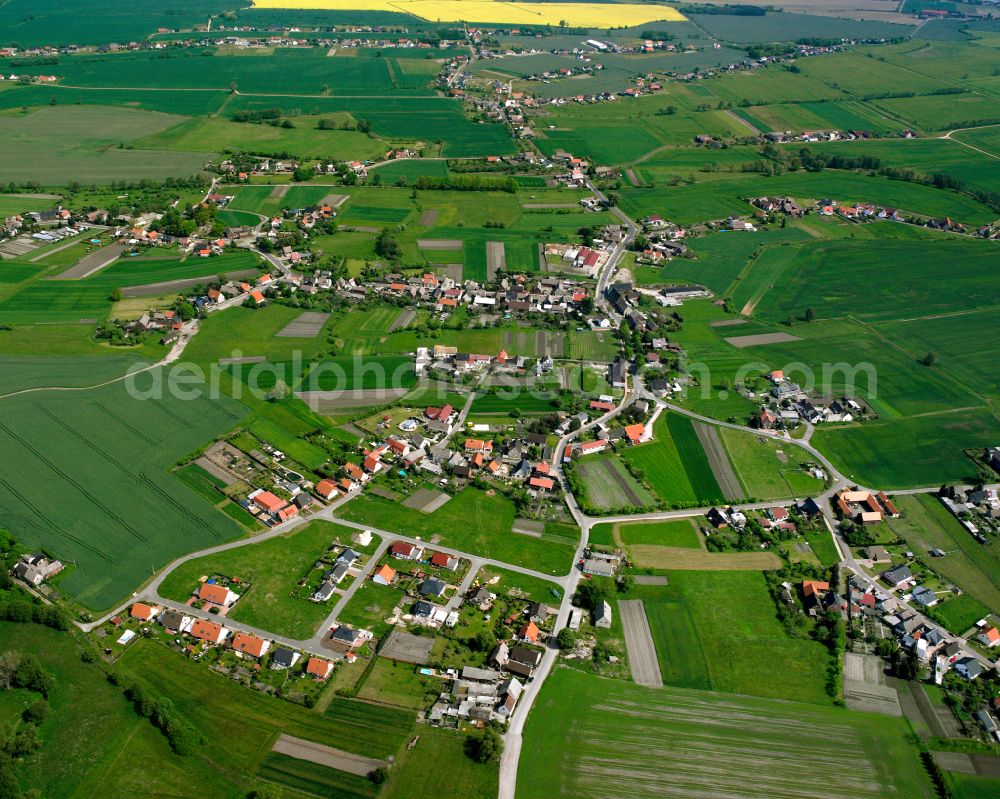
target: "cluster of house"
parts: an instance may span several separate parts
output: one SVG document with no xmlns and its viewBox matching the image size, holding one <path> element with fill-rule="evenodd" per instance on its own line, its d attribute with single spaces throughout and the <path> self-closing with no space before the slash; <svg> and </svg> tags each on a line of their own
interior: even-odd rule
<svg viewBox="0 0 1000 799">
<path fill-rule="evenodd" d="M 995 488 L 977 487 L 967 489 L 957 488 L 951 488 L 938 496 L 940 500 L 956 519 L 978 543 L 985 545 L 990 541 L 985 533 L 991 530 L 995 531 L 1000 523 L 1000 495 Z"/>
<path fill-rule="evenodd" d="M 835 494 L 833 501 L 835 509 L 841 517 L 862 524 L 869 524 L 881 522 L 886 518 L 898 518 L 899 511 L 889 497 L 882 491 L 875 492 L 853 489 L 845 489 Z"/>
<path fill-rule="evenodd" d="M 566 446 L 563 453 L 563 462 L 567 462 L 576 457 L 598 453 L 621 442 L 630 446 L 645 442 L 651 437 L 647 433 L 647 426 L 642 423 L 636 423 L 631 425 L 612 427 L 603 424 L 599 424 L 596 429 L 596 436 L 594 440 L 570 443 Z M 603 413 L 613 410 L 616 406 L 611 397 L 602 397 L 597 400 L 591 401 L 590 407 Z"/>
<path fill-rule="evenodd" d="M 57 205 L 56 208 L 8 216 L 0 220 L 0 240 L 20 236 L 28 224 L 41 229 L 30 234 L 30 239 L 40 244 L 53 243 L 74 237 L 87 230 L 93 225 L 100 224 L 103 218 L 93 214 L 75 215 L 69 210 Z"/>
<path fill-rule="evenodd" d="M 461 306 L 480 313 L 545 314 L 564 315 L 578 310 L 585 301 L 592 298 L 592 291 L 579 281 L 563 278 L 532 278 L 520 274 L 502 278 L 489 285 L 472 280 L 459 281 L 432 273 L 417 276 L 387 274 L 370 281 L 353 278 L 339 279 L 335 282 L 328 280 L 330 287 L 349 300 L 360 301 L 371 295 L 406 299 L 444 314 L 450 314 Z M 320 274 L 312 282 L 302 281 L 302 288 L 308 291 L 319 290 Z"/>
<path fill-rule="evenodd" d="M 389 556 L 397 560 L 406 561 L 440 570 L 436 573 L 418 573 L 419 580 L 415 588 L 415 601 L 402 619 L 408 623 L 435 628 L 443 626 L 453 627 L 458 623 L 459 613 L 438 602 L 444 597 L 450 585 L 436 575 L 459 570 L 461 559 L 443 551 L 428 552 L 424 546 L 403 541 L 395 541 L 388 550 Z M 372 580 L 376 585 L 391 586 L 399 580 L 399 572 L 386 561 L 372 574 Z"/>
<path fill-rule="evenodd" d="M 323 572 L 320 584 L 310 597 L 312 601 L 319 603 L 326 603 L 336 592 L 337 588 L 349 574 L 357 574 L 362 558 L 361 554 L 350 547 L 345 547 L 337 556 L 332 566 Z M 372 535 L 370 531 L 366 531 L 358 535 L 357 540 L 360 546 L 364 546 L 371 542 Z"/>
<path fill-rule="evenodd" d="M 509 719 L 525 686 L 517 676 L 496 669 L 466 666 L 459 671 L 453 671 L 448 689 L 442 692 L 428 713 L 428 722 L 437 725 L 451 725 L 466 721 L 476 722 L 505 721 Z"/>
<path fill-rule="evenodd" d="M 172 634 L 190 636 L 196 643 L 188 648 L 192 653 L 196 651 L 199 643 L 204 646 L 224 647 L 241 659 L 248 659 L 263 664 L 266 655 L 271 654 L 267 665 L 274 670 L 289 670 L 295 668 L 303 656 L 301 652 L 252 634 L 227 628 L 221 623 L 192 616 L 178 610 L 138 602 L 131 605 L 130 616 L 142 623 L 157 622 Z M 303 673 L 318 680 L 325 680 L 332 672 L 336 661 L 353 662 L 356 658 L 355 650 L 371 640 L 372 632 L 339 625 L 330 633 L 330 658 L 308 656 Z"/>
<path fill-rule="evenodd" d="M 858 400 L 848 397 L 830 398 L 809 398 L 800 386 L 785 375 L 784 370 L 775 370 L 764 376 L 770 384 L 768 395 L 771 399 L 771 404 L 762 406 L 755 420 L 755 424 L 758 428 L 767 430 L 793 427 L 804 421 L 810 424 L 844 422 L 850 422 L 865 416 L 866 410 Z"/>
<path fill-rule="evenodd" d="M 30 553 L 22 556 L 12 569 L 12 574 L 15 578 L 32 587 L 38 587 L 45 581 L 56 575 L 63 569 L 63 565 L 60 561 L 52 559 L 41 553 Z"/>
<path fill-rule="evenodd" d="M 300 511 L 312 504 L 312 497 L 305 491 L 300 490 L 289 500 L 283 499 L 272 492 L 262 489 L 255 489 L 249 493 L 246 499 L 241 504 L 252 515 L 266 525 L 273 526 L 287 521 L 299 515 Z"/>
</svg>

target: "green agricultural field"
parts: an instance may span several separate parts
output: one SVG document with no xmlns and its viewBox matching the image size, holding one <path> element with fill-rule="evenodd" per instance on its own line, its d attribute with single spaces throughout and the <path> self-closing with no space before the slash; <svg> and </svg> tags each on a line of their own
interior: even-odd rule
<svg viewBox="0 0 1000 799">
<path fill-rule="evenodd" d="M 466 488 L 435 512 L 429 514 L 403 507 L 398 503 L 370 494 L 359 496 L 337 512 L 343 518 L 387 531 L 429 539 L 437 535 L 444 546 L 551 574 L 565 574 L 571 565 L 575 543 L 562 538 L 545 536 L 536 538 L 512 532 L 514 505 L 500 493 L 490 495 L 475 488 Z"/>
<path fill-rule="evenodd" d="M 913 548 L 927 558 L 933 569 L 956 584 L 970 597 L 996 613 L 1000 613 L 1000 547 L 995 540 L 985 546 L 976 542 L 937 498 L 929 493 L 910 496 L 898 496 L 894 499 L 901 513 L 900 518 L 889 520 L 890 527 Z M 948 553 L 944 558 L 931 558 L 927 553 L 935 547 Z M 946 610 L 956 599 L 949 599 L 941 608 Z M 948 628 L 958 635 L 967 628 Z"/>
<path fill-rule="evenodd" d="M 183 553 L 238 537 L 244 531 L 225 515 L 209 508 L 202 497 L 165 471 L 178 460 L 238 423 L 246 411 L 238 404 L 223 398 L 211 401 L 204 397 L 185 401 L 174 396 L 178 384 L 165 379 L 161 398 L 152 382 L 162 378 L 160 369 L 136 379 L 136 389 L 153 394 L 150 399 L 132 398 L 123 382 L 77 394 L 41 393 L 3 399 L 6 419 L 18 418 L 18 424 L 0 424 L 4 450 L 18 461 L 20 468 L 7 474 L 0 485 L 0 506 L 13 534 L 26 545 L 45 548 L 62 560 L 76 565 L 58 580 L 59 588 L 90 609 L 103 609 L 113 605 L 171 559 Z M 61 501 L 54 504 L 51 498 L 52 485 L 58 485 Z"/>
<path fill-rule="evenodd" d="M 924 357 L 929 351 L 937 354 L 937 369 L 952 379 L 977 393 L 992 397 L 1000 396 L 1000 379 L 991 367 L 1000 354 L 1000 308 L 959 314 L 952 314 L 915 319 L 908 321 L 879 325 L 875 330 L 898 346 L 904 348 L 915 359 Z"/>
<path fill-rule="evenodd" d="M 58 195 L 10 194 L 0 194 L 0 217 L 4 217 L 51 208 L 58 202 Z"/>
<path fill-rule="evenodd" d="M 183 603 L 196 589 L 202 576 L 218 575 L 232 578 L 236 577 L 252 585 L 229 614 L 230 618 L 294 639 L 305 639 L 312 636 L 331 608 L 294 595 L 293 590 L 302 578 L 310 573 L 314 564 L 337 538 L 343 544 L 350 544 L 351 532 L 348 528 L 321 521 L 313 521 L 284 535 L 186 562 L 169 574 L 160 587 L 162 595 Z"/>
<path fill-rule="evenodd" d="M 725 14 L 697 14 L 692 16 L 693 20 L 712 35 L 722 40 L 743 43 L 794 41 L 804 38 L 889 39 L 908 36 L 914 29 L 913 25 L 897 24 L 879 21 L 844 19 L 805 14 L 769 12 L 761 16 L 741 16 Z M 786 80 L 792 82 L 799 80 L 797 75 L 794 81 L 787 75 Z"/>
<path fill-rule="evenodd" d="M 955 799 L 990 799 L 1000 792 L 1000 779 L 995 778 L 969 775 L 955 772 L 945 772 L 945 779 Z"/>
<path fill-rule="evenodd" d="M 382 795 L 383 799 L 462 799 L 466 797 L 491 797 L 497 794 L 499 787 L 498 770 L 495 764 L 477 764 L 466 755 L 463 749 L 464 737 L 454 732 L 423 726 L 413 749 L 405 749 L 401 752 Z"/>
<path fill-rule="evenodd" d="M 384 155 L 386 148 L 384 143 L 361 132 L 349 130 L 320 130 L 317 126 L 322 118 L 337 124 L 335 118 L 305 116 L 291 120 L 292 128 L 259 124 L 239 123 L 216 117 L 189 120 L 171 128 L 136 141 L 135 146 L 142 149 L 208 152 L 240 151 L 258 153 L 287 153 L 296 159 L 323 158 L 343 160 L 363 160 Z"/>
<path fill-rule="evenodd" d="M 769 438 L 758 436 L 741 431 L 722 428 L 720 434 L 726 451 L 746 496 L 762 500 L 812 496 L 823 490 L 823 482 L 811 476 L 801 467 L 800 462 L 810 460 L 809 454 L 794 445 L 778 443 Z"/>
<path fill-rule="evenodd" d="M 804 247 L 787 270 L 781 291 L 768 292 L 756 307 L 756 315 L 769 321 L 783 321 L 791 315 L 799 316 L 809 307 L 814 308 L 818 319 L 850 315 L 870 322 L 912 317 L 914 308 L 919 308 L 921 315 L 935 315 L 993 304 L 987 296 L 979 301 L 973 288 L 991 278 L 986 266 L 993 249 L 991 243 L 971 240 L 931 240 L 920 243 L 921 259 L 913 262 L 914 242 L 881 240 L 858 242 L 843 240 Z M 899 274 L 894 280 L 879 280 L 875 275 Z"/>
<path fill-rule="evenodd" d="M 1000 426 L 996 417 L 984 410 L 964 410 L 948 414 L 877 421 L 842 426 L 818 428 L 811 443 L 826 454 L 838 468 L 850 478 L 866 485 L 876 485 L 886 489 L 929 486 L 951 483 L 975 482 L 978 472 L 976 465 L 965 455 L 965 450 L 978 450 L 994 445 Z"/>
<path fill-rule="evenodd" d="M 617 455 L 611 454 L 600 454 L 595 456 L 583 456 L 576 461 L 576 472 L 581 483 L 587 504 L 601 510 L 609 510 L 627 507 L 638 508 L 645 507 L 654 503 L 655 497 L 639 482 L 628 471 Z"/>
<path fill-rule="evenodd" d="M 624 544 L 635 544 L 674 547 L 701 548 L 701 540 L 697 525 L 690 519 L 680 519 L 676 520 L 649 523 L 623 524 L 618 525 L 618 532 Z"/>
<path fill-rule="evenodd" d="M 0 157 L 0 172 L 7 181 L 36 181 L 45 185 L 65 185 L 72 181 L 105 182 L 143 178 L 161 179 L 170 176 L 186 176 L 199 173 L 212 156 L 210 151 L 180 153 L 161 150 L 140 151 L 119 147 L 173 126 L 183 119 L 177 116 L 122 108 L 55 106 L 26 113 L 0 115 L 0 137 L 6 142 Z"/>
<path fill-rule="evenodd" d="M 615 796 L 643 799 L 667 795 L 694 797 L 735 793 L 748 799 L 814 794 L 819 781 L 827 791 L 863 799 L 878 799 L 895 794 L 921 799 L 935 796 L 910 739 L 909 725 L 902 719 L 787 702 L 739 697 L 676 688 L 650 689 L 565 669 L 557 669 L 547 681 L 527 725 L 519 768 L 519 795 L 527 799 L 560 796 L 594 799 Z M 570 704 L 576 709 L 570 717 L 565 712 Z M 813 735 L 818 725 L 825 734 Z"/>
<path fill-rule="evenodd" d="M 785 195 L 807 200 L 830 198 L 846 203 L 866 201 L 928 216 L 948 216 L 970 225 L 991 222 L 996 214 L 979 202 L 965 195 L 929 186 L 839 170 L 829 169 L 819 173 L 794 173 L 776 177 L 763 177 L 751 174 L 730 177 L 726 175 L 703 180 L 693 173 L 694 183 L 661 188 L 623 188 L 621 207 L 635 219 L 658 213 L 680 224 L 690 224 L 723 219 L 730 215 L 745 215 L 751 211 L 744 199 L 756 196 Z"/>
<path fill-rule="evenodd" d="M 775 615 L 774 604 L 761 573 L 752 571 L 685 571 L 668 572 L 669 586 L 638 586 L 633 589 L 634 597 L 643 599 L 647 609 L 658 606 L 650 625 L 661 631 L 654 634 L 665 682 L 675 673 L 682 677 L 678 684 L 684 687 L 702 687 L 725 692 L 824 704 L 831 703 L 825 684 L 825 672 L 830 655 L 826 647 L 816 641 L 790 637 Z M 739 612 L 719 613 L 721 607 L 739 608 Z"/>
<path fill-rule="evenodd" d="M 632 447 L 623 452 L 623 457 L 640 470 L 661 499 L 671 504 L 706 505 L 723 500 L 722 493 L 689 417 L 667 412 L 660 415 L 655 424 L 652 442 Z"/>
</svg>

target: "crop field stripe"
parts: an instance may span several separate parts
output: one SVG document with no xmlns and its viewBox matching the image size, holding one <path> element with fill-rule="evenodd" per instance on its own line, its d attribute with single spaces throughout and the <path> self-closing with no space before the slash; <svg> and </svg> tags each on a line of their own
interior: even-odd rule
<svg viewBox="0 0 1000 799">
<path fill-rule="evenodd" d="M 679 414 L 667 414 L 668 429 L 675 442 L 685 470 L 698 497 L 707 499 L 714 498 L 723 499 L 723 493 L 716 479 L 701 442 L 695 430 L 691 418 Z"/>
</svg>

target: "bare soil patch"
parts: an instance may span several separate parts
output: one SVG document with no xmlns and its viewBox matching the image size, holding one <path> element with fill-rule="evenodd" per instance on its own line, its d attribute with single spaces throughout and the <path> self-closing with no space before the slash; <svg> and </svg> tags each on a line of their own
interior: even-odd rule
<svg viewBox="0 0 1000 799">
<path fill-rule="evenodd" d="M 435 209 L 425 209 L 421 214 L 418 220 L 418 224 L 422 226 L 429 227 L 435 225 L 440 212 Z"/>
<path fill-rule="evenodd" d="M 394 401 L 405 395 L 409 389 L 405 388 L 385 388 L 379 389 L 340 391 L 312 391 L 300 392 L 296 395 L 305 402 L 310 408 L 319 413 L 335 413 L 344 409 L 369 407 L 373 405 L 379 405 Z"/>
<path fill-rule="evenodd" d="M 327 194 L 323 199 L 319 205 L 329 205 L 334 209 L 338 208 L 349 199 L 349 195 L 331 194 Z"/>
<path fill-rule="evenodd" d="M 710 327 L 728 327 L 740 325 L 749 323 L 747 319 L 725 319 L 723 320 L 717 320 L 710 323 Z"/>
<path fill-rule="evenodd" d="M 219 272 L 214 272 L 191 278 L 125 287 L 122 288 L 122 295 L 126 298 L 139 297 L 153 294 L 157 295 L 175 291 L 179 291 L 214 280 L 218 277 Z M 225 273 L 229 279 L 238 279 L 258 275 L 262 270 L 255 268 Z"/>
<path fill-rule="evenodd" d="M 621 618 L 633 681 L 640 685 L 656 688 L 662 687 L 663 683 L 654 643 L 642 600 L 619 600 L 618 607 Z"/>
<path fill-rule="evenodd" d="M 544 530 L 544 523 L 542 522 L 524 519 L 515 519 L 512 528 L 513 532 L 533 537 L 540 538 Z"/>
<path fill-rule="evenodd" d="M 435 639 L 431 636 L 417 636 L 394 629 L 380 651 L 379 656 L 392 660 L 418 664 L 426 663 L 429 658 Z"/>
<path fill-rule="evenodd" d="M 109 265 L 120 257 L 128 248 L 127 244 L 115 243 L 91 252 L 71 267 L 54 278 L 59 280 L 70 279 L 82 279 L 88 277 Z"/>
<path fill-rule="evenodd" d="M 503 242 L 491 242 L 486 243 L 487 273 L 490 280 L 494 279 L 498 271 L 502 269 L 506 270 L 506 263 L 505 246 Z"/>
<path fill-rule="evenodd" d="M 277 337 L 300 338 L 315 338 L 320 332 L 331 314 L 327 313 L 305 311 L 275 334 Z"/>
<path fill-rule="evenodd" d="M 283 198 L 291 187 L 291 185 L 287 183 L 285 184 L 276 185 L 272 190 L 270 196 L 272 198 Z"/>
<path fill-rule="evenodd" d="M 719 428 L 695 421 L 693 427 L 706 455 L 714 475 L 726 499 L 730 501 L 735 501 L 743 498 L 744 493 L 730 461 L 725 451 L 718 433 Z"/>
<path fill-rule="evenodd" d="M 633 575 L 633 580 L 636 585 L 666 586 L 670 583 L 666 576 L 658 575 Z"/>
<path fill-rule="evenodd" d="M 680 570 L 745 570 L 762 571 L 781 568 L 782 561 L 776 554 L 768 552 L 709 552 L 704 550 L 689 548 L 667 547 L 655 545 L 632 545 L 630 549 L 635 565 L 641 568 L 654 568 Z"/>
<path fill-rule="evenodd" d="M 526 209 L 574 209 L 580 207 L 577 203 L 525 203 L 521 206 Z"/>
<path fill-rule="evenodd" d="M 438 239 L 418 239 L 417 244 L 419 249 L 442 251 L 458 251 L 462 249 L 464 243 L 460 240 Z"/>
<path fill-rule="evenodd" d="M 759 334 L 740 336 L 726 337 L 725 341 L 735 347 L 740 348 L 762 345 L 799 341 L 801 338 L 784 332 L 774 332 L 772 333 Z"/>
<path fill-rule="evenodd" d="M 421 511 L 425 513 L 431 513 L 439 509 L 451 499 L 450 495 L 444 493 L 433 489 L 421 488 L 415 492 L 401 503 L 405 507 Z"/>
<path fill-rule="evenodd" d="M 416 309 L 408 308 L 400 311 L 389 327 L 387 332 L 391 333 L 397 330 L 406 329 L 416 316 Z"/>
<path fill-rule="evenodd" d="M 249 364 L 266 362 L 266 356 L 261 355 L 257 356 L 249 356 L 222 358 L 218 359 L 218 365 L 232 365 Z"/>
<path fill-rule="evenodd" d="M 361 756 L 314 742 L 282 734 L 274 744 L 272 751 L 297 759 L 311 762 L 359 776 L 365 776 L 374 770 L 386 766 L 386 761 Z"/>
</svg>

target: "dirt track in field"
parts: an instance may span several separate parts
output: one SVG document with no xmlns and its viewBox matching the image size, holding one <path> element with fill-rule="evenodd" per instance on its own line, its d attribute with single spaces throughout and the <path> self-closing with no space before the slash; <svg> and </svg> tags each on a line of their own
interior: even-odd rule
<svg viewBox="0 0 1000 799">
<path fill-rule="evenodd" d="M 654 643 L 642 600 L 619 600 L 618 607 L 623 627 L 632 678 L 639 685 L 656 688 L 662 687 L 663 683 Z"/>
<path fill-rule="evenodd" d="M 272 751 L 297 759 L 307 761 L 359 776 L 365 776 L 376 769 L 387 766 L 385 761 L 365 757 L 314 742 L 282 734 L 274 744 Z"/>
<path fill-rule="evenodd" d="M 705 453 L 713 473 L 726 499 L 731 502 L 743 499 L 743 490 L 722 444 L 717 427 L 707 425 L 701 422 L 695 421 L 693 427 Z"/>
</svg>

